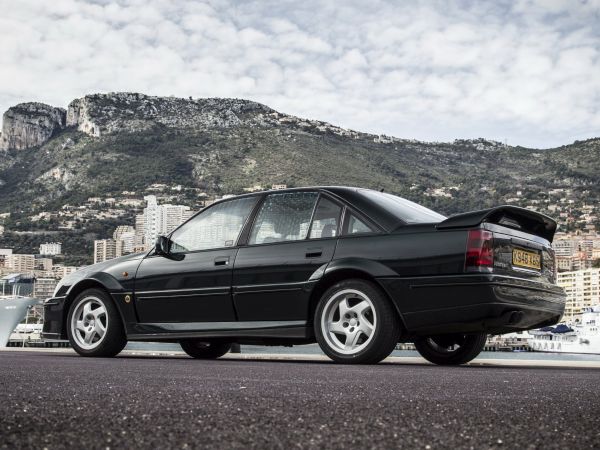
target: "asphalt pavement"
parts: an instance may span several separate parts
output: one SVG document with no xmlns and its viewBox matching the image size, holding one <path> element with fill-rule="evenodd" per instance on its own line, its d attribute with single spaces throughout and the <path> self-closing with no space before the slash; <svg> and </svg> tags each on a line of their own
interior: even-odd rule
<svg viewBox="0 0 600 450">
<path fill-rule="evenodd" d="M 441 367 L 426 364 L 383 363 L 373 366 L 344 366 L 322 361 L 299 361 L 244 359 L 202 361 L 184 357 L 123 356 L 111 359 L 82 358 L 71 353 L 0 352 L 0 449 L 167 448 L 425 448 L 598 448 L 600 444 L 600 368 L 578 368 L 487 366 Z"/>
</svg>

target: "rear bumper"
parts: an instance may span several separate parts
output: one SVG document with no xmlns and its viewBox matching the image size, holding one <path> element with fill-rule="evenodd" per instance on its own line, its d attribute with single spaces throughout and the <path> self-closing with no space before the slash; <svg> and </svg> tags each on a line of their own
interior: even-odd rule
<svg viewBox="0 0 600 450">
<path fill-rule="evenodd" d="M 42 335 L 42 338 L 57 340 L 67 339 L 66 333 L 64 332 L 63 321 L 65 316 L 64 313 L 64 305 L 66 297 L 56 297 L 45 300 L 44 305 L 44 323 Z"/>
<path fill-rule="evenodd" d="M 487 274 L 475 274 L 471 275 L 445 276 L 406 279 L 398 278 L 382 278 L 378 280 L 394 301 L 401 315 L 408 333 L 415 336 L 460 332 L 484 332 L 496 334 L 536 328 L 559 322 L 564 310 L 566 297 L 563 289 L 553 284 L 534 281 L 515 277 Z"/>
</svg>

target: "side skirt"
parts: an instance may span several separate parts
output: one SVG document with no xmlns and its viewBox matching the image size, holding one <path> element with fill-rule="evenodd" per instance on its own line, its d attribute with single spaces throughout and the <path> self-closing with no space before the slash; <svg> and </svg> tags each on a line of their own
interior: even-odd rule
<svg viewBox="0 0 600 450">
<path fill-rule="evenodd" d="M 147 340 L 151 341 L 196 338 L 262 338 L 287 340 L 288 339 L 307 339 L 312 337 L 312 328 L 304 321 L 252 321 L 248 322 L 208 322 L 186 323 L 140 323 L 128 324 L 127 340 Z"/>
</svg>

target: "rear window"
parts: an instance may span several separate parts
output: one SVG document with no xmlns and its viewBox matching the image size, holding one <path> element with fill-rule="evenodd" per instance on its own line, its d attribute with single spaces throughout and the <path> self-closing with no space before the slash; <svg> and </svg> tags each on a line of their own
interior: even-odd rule
<svg viewBox="0 0 600 450">
<path fill-rule="evenodd" d="M 446 217 L 427 208 L 405 199 L 391 194 L 368 190 L 359 190 L 359 193 L 396 216 L 407 224 L 428 223 L 438 223 L 446 219 Z"/>
</svg>

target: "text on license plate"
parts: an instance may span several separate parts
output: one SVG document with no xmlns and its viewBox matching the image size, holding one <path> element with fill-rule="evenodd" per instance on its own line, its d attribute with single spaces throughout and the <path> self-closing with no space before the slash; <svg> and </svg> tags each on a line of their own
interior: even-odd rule
<svg viewBox="0 0 600 450">
<path fill-rule="evenodd" d="M 539 253 L 516 248 L 512 252 L 512 262 L 514 266 L 516 266 L 539 270 L 541 269 L 541 258 Z"/>
</svg>

